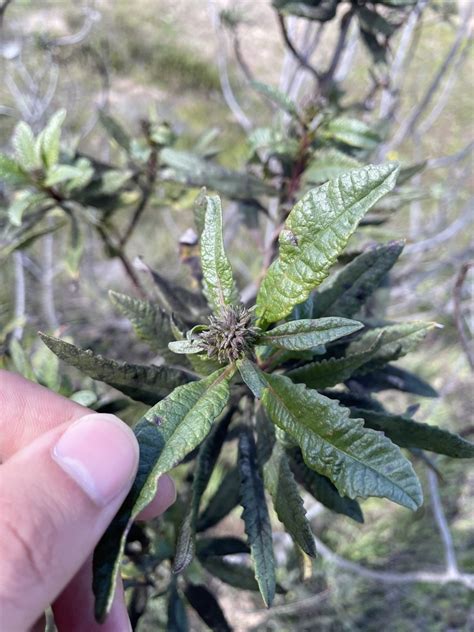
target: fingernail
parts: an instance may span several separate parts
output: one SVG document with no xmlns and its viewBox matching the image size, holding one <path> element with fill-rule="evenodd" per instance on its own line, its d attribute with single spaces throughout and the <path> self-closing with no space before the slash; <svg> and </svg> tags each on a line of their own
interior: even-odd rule
<svg viewBox="0 0 474 632">
<path fill-rule="evenodd" d="M 160 504 L 161 512 L 166 511 L 176 500 L 177 494 L 175 485 L 173 479 L 169 475 L 165 474 L 159 478 L 157 488 L 157 495 L 160 500 Z"/>
<path fill-rule="evenodd" d="M 52 456 L 55 461 L 83 490 L 98 506 L 105 506 L 119 494 L 129 488 L 136 473 L 139 455 L 139 448 L 133 432 L 121 421 L 113 415 L 105 414 L 91 414 L 81 418 L 70 426 L 61 437 L 53 450 Z"/>
</svg>

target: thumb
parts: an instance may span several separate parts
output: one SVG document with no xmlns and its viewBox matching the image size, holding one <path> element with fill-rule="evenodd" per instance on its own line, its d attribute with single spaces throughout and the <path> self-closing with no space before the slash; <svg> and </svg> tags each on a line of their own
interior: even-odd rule
<svg viewBox="0 0 474 632">
<path fill-rule="evenodd" d="M 0 597 L 1 627 L 12 632 L 23 631 L 33 624 L 46 607 L 52 602 L 84 563 L 119 508 L 129 490 L 136 473 L 139 453 L 137 441 L 132 431 L 115 416 L 106 414 L 90 414 L 71 424 L 60 426 L 40 437 L 0 466 L 0 534 Z"/>
</svg>

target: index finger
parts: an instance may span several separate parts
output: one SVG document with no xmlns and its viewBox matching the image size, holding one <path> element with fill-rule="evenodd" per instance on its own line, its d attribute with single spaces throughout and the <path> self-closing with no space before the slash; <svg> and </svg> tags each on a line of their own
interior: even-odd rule
<svg viewBox="0 0 474 632">
<path fill-rule="evenodd" d="M 61 424 L 74 421 L 90 413 L 90 410 L 27 379 L 20 375 L 0 369 L 0 462 L 6 460 L 16 452 L 27 445 L 42 434 Z"/>
</svg>

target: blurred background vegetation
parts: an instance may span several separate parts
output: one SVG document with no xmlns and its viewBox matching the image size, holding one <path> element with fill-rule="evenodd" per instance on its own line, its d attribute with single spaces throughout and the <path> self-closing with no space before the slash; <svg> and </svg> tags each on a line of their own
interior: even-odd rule
<svg viewBox="0 0 474 632">
<path fill-rule="evenodd" d="M 16 121 L 26 118 L 37 132 L 56 109 L 66 107 L 65 137 L 83 153 L 106 163 L 124 161 L 98 120 L 98 110 L 105 107 L 133 135 L 141 133 L 141 121 L 151 116 L 166 122 L 178 137 L 177 148 L 192 149 L 211 128 L 217 163 L 232 169 L 242 169 L 249 156 L 246 120 L 254 127 L 267 125 L 272 110 L 247 83 L 245 67 L 255 79 L 286 89 L 293 74 L 299 77 L 291 97 L 303 106 L 310 100 L 311 77 L 294 64 L 294 57 L 284 44 L 270 0 L 201 3 L 196 0 L 138 0 L 134 2 L 15 2 L 5 3 L 0 33 L 0 146 L 7 151 Z M 472 178 L 474 66 L 472 51 L 472 2 L 434 1 L 417 3 L 420 12 L 410 35 L 407 31 L 408 17 L 389 44 L 389 71 L 406 36 L 411 35 L 395 93 L 373 85 L 373 74 L 378 68 L 354 27 L 349 33 L 337 78 L 338 102 L 361 120 L 378 128 L 385 139 L 378 145 L 376 159 L 399 159 L 404 166 L 426 162 L 425 168 L 413 176 L 408 193 L 387 210 L 388 222 L 365 227 L 365 239 L 407 239 L 407 246 L 388 287 L 378 297 L 389 318 L 434 320 L 443 325 L 402 365 L 432 382 L 441 397 L 423 401 L 417 417 L 473 439 L 472 328 L 472 200 L 474 183 Z M 439 486 L 431 490 L 425 475 L 426 503 L 415 515 L 385 501 L 364 501 L 365 525 L 360 525 L 325 512 L 314 501 L 309 510 L 316 536 L 340 558 L 324 555 L 315 562 L 313 577 L 279 598 L 274 609 L 267 612 L 256 595 L 247 592 L 236 601 L 228 587 L 214 579 L 212 583 L 235 630 L 445 630 L 474 630 L 472 591 L 459 583 L 434 584 L 412 580 L 410 573 L 443 569 L 447 536 L 452 542 L 460 569 L 474 573 L 474 472 L 463 463 L 437 456 L 435 464 L 443 474 Z M 0 343 L 21 330 L 23 352 L 17 351 L 16 369 L 45 373 L 54 361 L 37 339 L 37 330 L 60 333 L 115 358 L 144 361 L 153 359 L 138 343 L 130 347 L 127 323 L 116 315 L 107 298 L 107 290 L 134 293 L 118 259 L 104 257 L 102 245 L 89 226 L 80 270 L 71 276 L 66 263 L 67 241 L 61 233 L 53 233 L 0 262 Z M 168 278 L 189 284 L 188 268 L 180 263 L 180 239 L 192 223 L 190 211 L 197 190 L 177 191 L 160 182 L 126 247 L 130 259 L 139 256 Z M 262 265 L 255 228 L 236 214 L 234 201 L 225 205 L 228 218 L 226 236 L 241 288 L 251 284 Z M 78 400 L 91 405 L 107 393 L 105 386 L 70 372 L 71 388 Z M 310 62 L 324 64 L 338 37 L 339 23 L 330 22 L 319 35 Z M 138 623 L 137 630 L 164 629 L 166 606 L 158 596 Z M 383 397 L 400 413 L 418 400 L 414 396 L 391 391 Z M 305 21 L 291 16 L 287 23 L 293 42 L 306 44 Z M 241 535 L 238 509 L 214 530 Z M 296 577 L 299 573 L 282 536 L 280 548 L 286 574 Z M 448 537 L 433 514 L 438 490 L 449 529 Z M 133 198 L 117 214 L 117 226 L 126 227 Z M 136 403 L 122 411 L 128 421 L 139 417 Z M 383 115 L 390 99 L 397 99 L 392 118 Z M 190 621 L 194 630 L 206 629 L 197 618 Z M 382 573 L 408 573 L 403 579 Z M 218 480 L 212 480 L 208 495 L 217 488 Z M 8 191 L 0 189 L 6 209 Z M 23 271 L 19 288 L 18 265 Z"/>
</svg>

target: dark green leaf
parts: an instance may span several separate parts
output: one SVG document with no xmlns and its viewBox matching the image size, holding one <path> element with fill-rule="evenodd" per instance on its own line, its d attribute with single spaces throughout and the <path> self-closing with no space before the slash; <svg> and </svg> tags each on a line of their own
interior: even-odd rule
<svg viewBox="0 0 474 632">
<path fill-rule="evenodd" d="M 291 457 L 290 461 L 291 467 L 299 484 L 319 502 L 332 511 L 345 515 L 360 523 L 364 522 L 363 515 L 358 502 L 345 496 L 341 496 L 329 478 L 319 474 L 305 465 L 300 448 L 290 450 Z"/>
<path fill-rule="evenodd" d="M 119 511 L 97 546 L 94 555 L 93 591 L 96 599 L 95 614 L 98 621 L 103 621 L 112 604 L 121 559 L 129 526 L 137 515 L 155 496 L 159 477 L 173 468 L 188 454 L 198 446 L 208 434 L 214 420 L 220 415 L 226 404 L 229 396 L 229 381 L 232 375 L 233 367 L 228 367 L 214 373 L 205 379 L 176 388 L 169 396 L 150 409 L 136 427 L 135 432 L 140 448 L 140 458 L 137 475 L 130 492 Z"/>
<path fill-rule="evenodd" d="M 351 416 L 364 419 L 366 427 L 381 431 L 395 443 L 404 448 L 417 448 L 434 452 L 457 458 L 474 458 L 474 444 L 455 434 L 441 428 L 416 421 L 405 415 L 397 415 L 351 407 Z"/>
<path fill-rule="evenodd" d="M 312 20 L 323 22 L 331 20 L 335 17 L 339 0 L 273 0 L 272 4 L 276 10 L 280 11 L 285 14 L 293 15 Z"/>
<path fill-rule="evenodd" d="M 330 268 L 344 248 L 359 222 L 371 206 L 394 187 L 399 167 L 394 162 L 380 165 L 371 165 L 362 169 L 353 170 L 344 175 L 308 192 L 295 206 L 288 217 L 279 238 L 280 251 L 279 257 L 270 267 L 261 285 L 257 298 L 257 314 L 262 325 L 278 321 L 288 315 L 294 306 L 305 301 L 313 289 L 327 277 Z"/>
<path fill-rule="evenodd" d="M 376 392 L 382 390 L 393 389 L 426 397 L 437 397 L 438 393 L 431 385 L 418 376 L 402 368 L 392 365 L 388 365 L 376 371 L 359 376 L 355 373 L 355 380 L 359 383 L 367 390 Z"/>
<path fill-rule="evenodd" d="M 341 270 L 315 297 L 312 317 L 316 318 L 327 315 L 342 316 L 350 319 L 357 314 L 367 299 L 380 284 L 397 260 L 403 249 L 404 241 L 394 241 L 384 245 L 380 245 L 370 248 L 358 256 Z"/>
<path fill-rule="evenodd" d="M 257 592 L 259 591 L 259 587 L 254 575 L 252 569 L 239 563 L 231 563 L 217 557 L 209 557 L 201 560 L 202 566 L 212 575 L 216 577 L 223 582 L 235 588 Z M 276 592 L 284 595 L 285 591 L 279 584 L 276 584 Z"/>
<path fill-rule="evenodd" d="M 195 547 L 195 539 L 197 520 L 202 496 L 206 489 L 227 433 L 228 427 L 232 417 L 232 413 L 228 413 L 219 424 L 214 427 L 201 445 L 196 463 L 189 506 L 179 532 L 176 553 L 173 568 L 174 573 L 181 573 L 193 559 Z"/>
<path fill-rule="evenodd" d="M 188 632 L 189 628 L 186 610 L 185 606 L 176 585 L 176 581 L 173 581 L 170 586 L 168 599 L 167 612 L 168 617 L 167 622 L 166 632 Z"/>
<path fill-rule="evenodd" d="M 185 588 L 185 594 L 188 601 L 208 627 L 214 632 L 232 632 L 232 629 L 228 623 L 223 612 L 214 596 L 205 586 L 188 583 Z"/>
<path fill-rule="evenodd" d="M 238 300 L 238 294 L 233 275 L 231 266 L 224 249 L 222 226 L 222 211 L 219 196 L 205 196 L 205 202 L 206 206 L 204 218 L 204 228 L 200 238 L 201 264 L 203 275 L 203 291 L 212 310 L 217 313 L 223 306 L 235 304 Z"/>
<path fill-rule="evenodd" d="M 56 338 L 40 334 L 41 339 L 59 358 L 78 369 L 93 379 L 102 381 L 119 390 L 133 399 L 149 404 L 154 404 L 165 397 L 175 388 L 195 379 L 192 374 L 176 368 L 164 366 L 148 366 L 123 363 L 94 354 L 91 350 L 85 350 Z"/>
<path fill-rule="evenodd" d="M 308 349 L 322 345 L 348 335 L 357 331 L 364 326 L 359 322 L 342 318 L 330 318 L 294 320 L 277 326 L 269 331 L 265 332 L 258 340 L 258 344 L 269 344 L 275 347 L 296 351 Z"/>
<path fill-rule="evenodd" d="M 297 545 L 308 555 L 312 557 L 316 557 L 316 550 L 313 536 L 299 491 L 288 461 L 286 453 L 281 444 L 275 440 L 275 432 L 273 426 L 268 420 L 261 409 L 257 415 L 257 434 L 258 438 L 257 449 L 259 459 L 262 468 L 265 487 L 272 497 L 274 507 L 278 518 Z"/>
<path fill-rule="evenodd" d="M 246 543 L 238 538 L 232 537 L 219 537 L 215 538 L 202 538 L 197 541 L 196 546 L 196 552 L 198 557 L 201 558 L 241 554 L 245 554 L 250 553 L 250 549 Z"/>
<path fill-rule="evenodd" d="M 419 507 L 422 501 L 422 490 L 413 468 L 395 445 L 381 434 L 364 428 L 362 420 L 354 420 L 349 417 L 350 411 L 340 406 L 334 401 L 300 384 L 294 384 L 288 377 L 277 375 L 264 375 L 268 385 L 262 395 L 262 401 L 272 421 L 294 439 L 301 448 L 305 462 L 311 468 L 331 479 L 341 494 L 351 498 L 372 496 L 385 497 L 411 509 Z"/>
<path fill-rule="evenodd" d="M 349 379 L 360 367 L 364 365 L 373 358 L 380 347 L 382 343 L 383 334 L 366 350 L 355 354 L 351 354 L 338 358 L 331 358 L 315 362 L 308 363 L 301 367 L 291 370 L 286 374 L 295 382 L 302 383 L 311 388 L 319 389 L 334 386 Z"/>
<path fill-rule="evenodd" d="M 119 146 L 120 146 L 128 152 L 130 151 L 130 138 L 121 125 L 117 120 L 102 110 L 99 110 L 99 117 L 100 121 L 109 135 L 116 141 Z"/>
<path fill-rule="evenodd" d="M 354 342 L 350 343 L 347 349 L 347 354 L 359 353 L 373 345 L 383 331 L 383 336 L 382 343 L 379 348 L 374 357 L 359 370 L 359 374 L 370 372 L 380 367 L 405 355 L 415 349 L 430 330 L 437 326 L 436 323 L 419 321 L 413 321 L 411 322 L 396 324 L 364 331 Z"/>
<path fill-rule="evenodd" d="M 274 194 L 274 189 L 262 181 L 248 174 L 231 171 L 221 166 L 201 158 L 189 152 L 169 148 L 165 148 L 160 153 L 161 162 L 169 168 L 162 173 L 163 178 L 182 183 L 190 186 L 199 187 L 205 186 L 233 199 L 244 199 Z"/>
<path fill-rule="evenodd" d="M 275 570 L 275 562 L 273 550 L 271 525 L 265 495 L 264 486 L 257 459 L 257 453 L 253 434 L 250 428 L 244 428 L 241 434 L 239 442 L 239 468 L 241 480 L 240 485 L 241 504 L 244 510 L 242 515 L 254 565 L 255 575 L 264 602 L 269 607 L 273 601 L 276 583 Z"/>
<path fill-rule="evenodd" d="M 198 519 L 197 524 L 197 532 L 204 531 L 214 526 L 227 516 L 239 503 L 240 496 L 239 492 L 240 476 L 237 468 L 232 468 L 225 475 L 218 489 L 214 495 L 210 500 L 207 506 Z"/>
<path fill-rule="evenodd" d="M 171 353 L 168 348 L 168 343 L 174 339 L 171 329 L 170 317 L 166 312 L 155 305 L 147 301 L 127 296 L 110 290 L 109 295 L 112 302 L 120 311 L 125 317 L 129 319 L 137 336 L 148 344 L 152 350 L 171 362 L 175 361 L 175 354 Z"/>
</svg>

